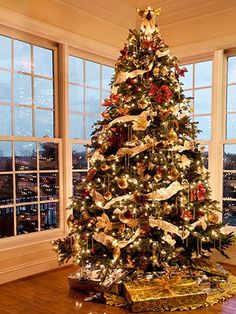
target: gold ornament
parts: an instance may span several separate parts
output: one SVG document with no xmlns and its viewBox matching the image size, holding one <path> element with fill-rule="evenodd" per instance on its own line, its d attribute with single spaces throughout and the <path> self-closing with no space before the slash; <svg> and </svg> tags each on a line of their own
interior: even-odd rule
<svg viewBox="0 0 236 314">
<path fill-rule="evenodd" d="M 167 202 L 164 202 L 163 207 L 164 213 L 166 214 L 170 214 L 172 210 L 172 206 Z"/>
<path fill-rule="evenodd" d="M 171 141 L 176 141 L 178 137 L 177 134 L 173 128 L 171 128 L 167 135 L 167 138 Z"/>
<path fill-rule="evenodd" d="M 102 163 L 100 167 L 102 171 L 106 171 L 110 168 L 106 163 Z"/>
<path fill-rule="evenodd" d="M 174 168 L 171 168 L 169 172 L 168 177 L 169 178 L 173 180 L 174 180 L 178 179 L 179 175 L 179 172 L 177 168 L 173 167 Z"/>
<path fill-rule="evenodd" d="M 120 178 L 118 181 L 118 185 L 120 189 L 127 189 L 128 185 L 128 182 L 126 178 L 124 177 Z"/>
<path fill-rule="evenodd" d="M 188 202 L 188 200 L 186 196 L 181 196 L 180 199 L 180 203 L 184 205 L 186 205 Z"/>
<path fill-rule="evenodd" d="M 105 143 L 100 146 L 100 150 L 101 152 L 105 152 L 108 148 L 108 145 Z"/>
<path fill-rule="evenodd" d="M 105 110 L 102 114 L 103 118 L 105 119 L 109 119 L 110 117 L 109 113 L 106 111 Z"/>
<path fill-rule="evenodd" d="M 160 72 L 160 68 L 159 67 L 155 67 L 153 70 L 153 72 L 154 76 L 158 76 Z"/>
<path fill-rule="evenodd" d="M 146 130 L 149 125 L 151 121 L 147 119 L 147 116 L 140 116 L 135 122 L 134 120 L 132 127 L 134 131 L 142 131 Z"/>
<path fill-rule="evenodd" d="M 106 192 L 104 196 L 105 200 L 109 201 L 110 200 L 112 199 L 112 193 L 110 192 Z"/>
<path fill-rule="evenodd" d="M 137 103 L 139 108 L 144 109 L 149 105 L 149 102 L 148 101 L 144 99 L 140 99 L 140 101 L 139 99 Z"/>
<path fill-rule="evenodd" d="M 216 213 L 212 212 L 211 212 L 207 214 L 208 221 L 212 224 L 216 224 L 218 222 L 219 218 L 219 217 Z"/>
<path fill-rule="evenodd" d="M 123 116 L 127 115 L 129 112 L 129 108 L 127 107 L 123 107 L 125 108 L 120 108 L 118 109 L 118 113 Z"/>
<path fill-rule="evenodd" d="M 154 180 L 157 182 L 159 182 L 162 178 L 162 174 L 160 173 L 156 173 L 154 176 Z"/>
</svg>

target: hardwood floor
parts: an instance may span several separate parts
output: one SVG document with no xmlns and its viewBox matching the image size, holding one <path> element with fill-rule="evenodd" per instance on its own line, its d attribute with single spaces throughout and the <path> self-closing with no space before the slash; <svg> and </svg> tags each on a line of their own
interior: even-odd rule
<svg viewBox="0 0 236 314">
<path fill-rule="evenodd" d="M 67 278 L 68 275 L 75 270 L 72 266 L 62 268 L 9 283 L 0 286 L 0 314 L 32 314 L 36 313 L 41 314 L 70 314 L 74 313 L 85 314 L 113 314 L 130 313 L 130 311 L 126 309 L 108 306 L 107 305 L 91 302 L 84 302 L 85 295 L 75 290 L 71 291 L 69 289 Z M 203 309 L 181 312 L 163 312 L 166 313 L 173 313 L 178 314 L 182 313 L 189 314 L 236 314 L 236 296 L 223 303 Z M 236 276 L 236 267 L 229 266 L 225 265 L 225 268 L 232 272 Z"/>
</svg>

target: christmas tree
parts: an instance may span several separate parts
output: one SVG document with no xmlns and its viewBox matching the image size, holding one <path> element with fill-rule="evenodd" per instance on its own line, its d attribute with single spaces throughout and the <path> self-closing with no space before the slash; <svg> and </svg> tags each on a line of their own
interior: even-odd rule
<svg viewBox="0 0 236 314">
<path fill-rule="evenodd" d="M 79 195 L 74 198 L 71 207 L 72 213 L 68 221 L 70 232 L 66 238 L 55 240 L 54 245 L 59 255 L 59 262 L 62 263 L 73 257 L 81 272 L 84 270 L 95 271 L 99 278 L 104 279 L 116 270 L 135 270 L 144 273 L 158 271 L 169 273 L 173 269 L 180 269 L 184 267 L 190 267 L 195 259 L 208 257 L 214 248 L 226 256 L 225 249 L 232 243 L 233 233 L 226 234 L 223 230 L 224 225 L 219 220 L 220 210 L 216 201 L 210 199 L 211 190 L 208 181 L 209 175 L 204 165 L 204 158 L 196 138 L 198 133 L 197 124 L 190 121 L 190 99 L 184 96 L 179 77 L 185 75 L 186 68 L 180 68 L 176 57 L 172 56 L 168 47 L 162 40 L 156 20 L 161 9 L 138 10 L 142 20 L 140 31 L 131 30 L 127 41 L 116 64 L 110 97 L 104 101 L 105 110 L 102 115 L 104 120 L 98 122 L 92 135 L 90 149 L 90 169 L 86 178 L 79 187 Z"/>
</svg>

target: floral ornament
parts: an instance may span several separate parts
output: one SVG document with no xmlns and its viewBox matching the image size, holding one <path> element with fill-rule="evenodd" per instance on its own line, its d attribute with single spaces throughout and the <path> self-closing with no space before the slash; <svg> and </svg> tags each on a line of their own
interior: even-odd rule
<svg viewBox="0 0 236 314">
<path fill-rule="evenodd" d="M 112 230 L 112 225 L 110 221 L 108 216 L 104 213 L 99 217 L 97 217 L 97 221 L 96 226 L 98 229 L 104 229 L 105 232 L 108 231 Z"/>
<path fill-rule="evenodd" d="M 205 196 L 206 190 L 203 184 L 201 183 L 197 184 L 197 185 L 194 190 L 190 192 L 190 197 L 191 201 L 192 201 L 196 200 L 201 201 L 205 199 Z"/>
<path fill-rule="evenodd" d="M 188 221 L 192 220 L 193 217 L 191 212 L 189 211 L 187 211 L 183 210 L 181 216 L 182 219 L 186 221 Z"/>
<path fill-rule="evenodd" d="M 129 226 L 130 227 L 134 227 L 136 226 L 138 222 L 133 219 L 133 213 L 128 209 L 121 210 L 117 208 L 116 208 L 113 213 L 118 215 L 119 220 L 123 223 Z"/>
<path fill-rule="evenodd" d="M 187 157 L 185 154 L 181 155 L 180 154 L 176 154 L 176 158 L 178 159 L 178 164 L 180 168 L 185 169 L 187 168 L 185 167 L 190 167 L 191 163 L 191 160 L 188 158 Z"/>
<path fill-rule="evenodd" d="M 111 128 L 112 134 L 108 139 L 107 141 L 108 141 L 109 146 L 115 147 L 117 148 L 121 148 L 123 145 L 123 143 L 127 138 L 126 130 L 125 129 L 121 127 L 122 128 Z"/>
<path fill-rule="evenodd" d="M 187 69 L 186 67 L 180 68 L 179 69 L 178 64 L 175 69 L 176 73 L 175 71 L 177 77 L 181 76 L 184 77 L 185 77 L 185 73 L 189 71 Z"/>
<path fill-rule="evenodd" d="M 134 120 L 132 127 L 134 131 L 143 131 L 147 129 L 147 128 L 150 124 L 151 120 L 148 120 L 147 116 L 140 116 L 135 122 Z"/>
<path fill-rule="evenodd" d="M 89 181 L 91 181 L 94 175 L 96 174 L 97 170 L 95 168 L 91 168 L 88 172 L 87 179 Z"/>
<path fill-rule="evenodd" d="M 173 95 L 173 94 L 167 85 L 157 86 L 159 85 L 151 84 L 149 92 L 149 95 L 153 97 L 159 105 L 165 102 L 168 102 L 169 100 Z"/>
<path fill-rule="evenodd" d="M 103 106 L 108 107 L 112 105 L 112 104 L 116 104 L 119 100 L 119 95 L 115 94 L 111 94 L 110 97 L 105 99 L 103 105 Z"/>
<path fill-rule="evenodd" d="M 167 243 L 172 246 L 174 246 L 176 242 L 172 237 L 169 233 L 168 235 L 168 232 L 165 231 L 164 234 L 164 236 L 162 236 L 162 239 Z"/>
</svg>

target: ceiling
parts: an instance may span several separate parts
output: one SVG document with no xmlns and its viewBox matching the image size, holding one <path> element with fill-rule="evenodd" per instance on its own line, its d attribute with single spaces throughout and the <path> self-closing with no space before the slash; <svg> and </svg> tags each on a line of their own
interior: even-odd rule
<svg viewBox="0 0 236 314">
<path fill-rule="evenodd" d="M 57 1 L 73 7 L 78 10 L 97 16 L 97 18 L 101 18 L 118 25 L 123 28 L 129 28 L 135 26 L 137 19 L 136 8 L 143 8 L 148 6 L 161 7 L 162 11 L 159 21 L 160 26 L 170 24 L 199 16 L 206 15 L 225 10 L 230 10 L 231 8 L 236 6 L 236 0 L 158 0 L 160 1 L 152 0 L 99 0 L 55 0 Z"/>
</svg>

